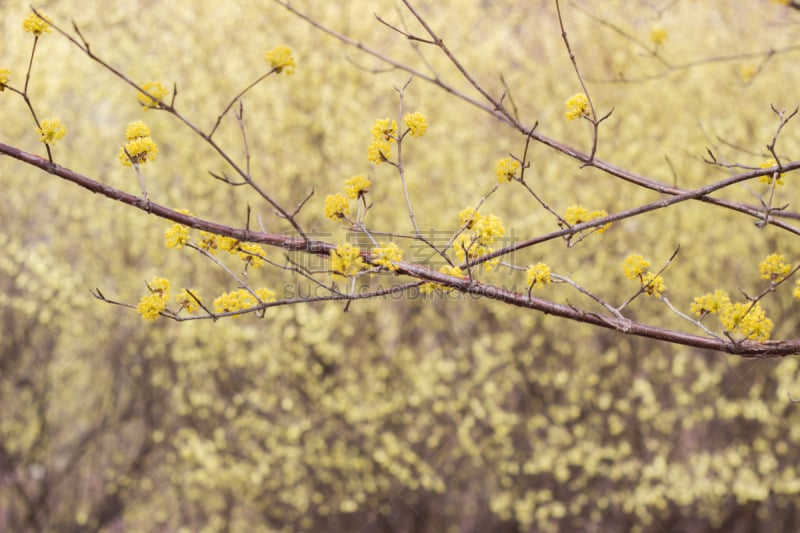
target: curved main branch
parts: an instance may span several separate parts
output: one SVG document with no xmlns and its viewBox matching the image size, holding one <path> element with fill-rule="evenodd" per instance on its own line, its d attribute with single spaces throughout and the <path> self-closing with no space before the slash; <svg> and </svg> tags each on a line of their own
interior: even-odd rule
<svg viewBox="0 0 800 533">
<path fill-rule="evenodd" d="M 422 281 L 431 282 L 462 292 L 500 301 L 512 305 L 624 333 L 687 346 L 724 352 L 752 358 L 775 358 L 800 352 L 800 339 L 780 341 L 757 342 L 747 341 L 739 342 L 695 335 L 648 325 L 617 316 L 595 313 L 537 298 L 466 278 L 450 276 L 431 269 L 425 266 L 407 262 L 399 262 L 397 274 L 410 276 Z M 71 182 L 90 191 L 131 206 L 158 217 L 198 229 L 248 242 L 258 243 L 287 250 L 326 256 L 336 249 L 334 244 L 266 232 L 260 232 L 227 226 L 184 214 L 95 180 L 36 155 L 0 142 L 0 153 Z M 572 230 L 579 231 L 581 226 L 573 226 Z"/>
</svg>

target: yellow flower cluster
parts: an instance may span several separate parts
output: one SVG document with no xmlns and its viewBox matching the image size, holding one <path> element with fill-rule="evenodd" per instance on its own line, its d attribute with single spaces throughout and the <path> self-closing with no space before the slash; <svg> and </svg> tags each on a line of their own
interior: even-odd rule
<svg viewBox="0 0 800 533">
<path fill-rule="evenodd" d="M 387 160 L 391 157 L 391 143 L 395 142 L 397 135 L 397 124 L 395 120 L 388 119 L 378 119 L 372 127 L 372 135 L 373 139 L 368 148 L 368 160 L 377 165 Z"/>
<path fill-rule="evenodd" d="M 330 255 L 330 266 L 334 279 L 343 279 L 346 277 L 355 276 L 360 272 L 368 269 L 369 265 L 363 259 L 360 249 L 346 243 L 338 246 Z"/>
<path fill-rule="evenodd" d="M 651 264 L 644 257 L 638 254 L 631 254 L 625 258 L 622 265 L 626 278 L 633 280 L 639 280 L 645 293 L 651 296 L 660 297 L 666 290 L 662 277 L 646 270 Z"/>
<path fill-rule="evenodd" d="M 277 73 L 285 72 L 288 75 L 294 75 L 296 64 L 290 48 L 284 45 L 280 45 L 265 53 L 265 59 Z"/>
<path fill-rule="evenodd" d="M 712 314 L 717 313 L 726 306 L 731 304 L 729 296 L 727 292 L 720 290 L 716 290 L 713 294 L 709 293 L 694 298 L 690 311 L 701 318 L 707 314 Z"/>
<path fill-rule="evenodd" d="M 568 109 L 565 114 L 565 117 L 570 120 L 582 117 L 588 117 L 588 103 L 589 105 L 588 97 L 583 93 L 577 93 L 567 100 L 565 103 Z"/>
<path fill-rule="evenodd" d="M 649 38 L 651 42 L 657 46 L 664 44 L 668 39 L 668 32 L 664 29 L 660 27 L 655 27 L 651 30 Z"/>
<path fill-rule="evenodd" d="M 495 172 L 499 183 L 509 182 L 516 178 L 521 166 L 519 162 L 515 159 L 508 157 L 499 160 L 495 166 Z"/>
<path fill-rule="evenodd" d="M 427 119 L 421 112 L 416 112 L 412 113 L 409 113 L 404 116 L 404 123 L 408 126 L 410 134 L 414 137 L 422 137 L 425 133 L 427 129 Z"/>
<path fill-rule="evenodd" d="M 371 186 L 371 182 L 365 175 L 354 175 L 352 178 L 345 180 L 345 192 L 348 197 L 352 199 L 356 199 L 366 194 Z"/>
<path fill-rule="evenodd" d="M 142 87 L 143 90 L 150 94 L 153 98 L 142 92 L 137 93 L 137 99 L 144 109 L 145 110 L 159 107 L 159 101 L 163 101 L 168 94 L 168 90 L 158 81 L 147 81 Z"/>
<path fill-rule="evenodd" d="M 143 164 L 150 162 L 155 159 L 158 153 L 158 147 L 150 136 L 150 130 L 143 121 L 137 121 L 129 124 L 126 130 L 126 144 L 120 149 L 119 158 L 121 163 L 125 166 L 129 166 Z"/>
<path fill-rule="evenodd" d="M 168 249 L 180 249 L 190 241 L 189 227 L 181 224 L 176 223 L 165 231 L 165 244 Z M 191 216 L 191 213 L 186 209 L 178 209 L 177 211 L 182 214 Z"/>
<path fill-rule="evenodd" d="M 176 223 L 165 231 L 165 244 L 167 248 L 174 249 L 172 248 L 179 249 L 188 243 L 190 239 L 189 232 L 189 227 L 181 224 Z"/>
<path fill-rule="evenodd" d="M 541 262 L 539 263 L 530 265 L 527 270 L 526 275 L 526 286 L 529 288 L 535 288 L 539 289 L 544 287 L 547 284 L 551 283 L 551 270 L 549 266 Z"/>
<path fill-rule="evenodd" d="M 187 289 L 184 289 L 176 296 L 175 301 L 180 305 L 179 311 L 185 309 L 188 313 L 193 313 L 199 309 L 199 304 L 197 300 L 191 295 Z M 197 291 L 192 291 L 193 295 L 197 296 Z"/>
<path fill-rule="evenodd" d="M 34 13 L 30 13 L 23 21 L 23 28 L 26 32 L 33 33 L 35 36 L 39 36 L 44 33 L 51 33 L 50 23 L 49 25 L 50 19 L 44 15 L 44 20 Z"/>
<path fill-rule="evenodd" d="M 4 91 L 7 85 L 10 80 L 10 76 L 11 72 L 9 69 L 0 69 L 0 92 Z"/>
<path fill-rule="evenodd" d="M 155 277 L 148 282 L 147 285 L 150 294 L 143 296 L 137 305 L 137 311 L 145 320 L 154 321 L 166 308 L 169 297 L 170 283 L 166 278 L 160 277 Z"/>
<path fill-rule="evenodd" d="M 136 310 L 144 319 L 152 322 L 167 310 L 167 305 L 170 295 L 170 283 L 166 278 L 160 277 L 154 277 L 147 284 L 150 294 L 143 296 L 137 305 Z M 189 294 L 188 289 L 183 289 L 176 297 L 175 299 L 179 306 L 178 312 L 185 309 L 188 313 L 193 313 L 198 310 L 200 306 L 197 300 Z M 197 292 L 193 291 L 193 295 L 197 296 Z"/>
<path fill-rule="evenodd" d="M 276 300 L 274 292 L 268 289 L 264 288 L 257 289 L 254 294 L 245 289 L 241 288 L 231 292 L 225 293 L 214 300 L 213 304 L 215 313 L 225 313 L 248 309 L 267 303 L 273 302 Z"/>
<path fill-rule="evenodd" d="M 604 210 L 596 210 L 590 211 L 582 205 L 574 204 L 568 208 L 563 216 L 564 220 L 571 226 L 608 216 L 608 213 Z M 611 222 L 593 229 L 597 233 L 603 233 L 611 226 Z"/>
<path fill-rule="evenodd" d="M 217 235 L 201 230 L 199 240 L 195 243 L 197 247 L 215 255 L 219 249 L 236 255 L 246 264 L 255 269 L 265 265 L 265 259 L 266 255 L 264 249 L 258 244 L 243 242 L 231 237 Z M 165 231 L 165 244 L 168 249 L 179 249 L 191 242 L 190 227 L 176 223 Z M 189 214 L 188 210 L 178 210 L 182 213 Z"/>
<path fill-rule="evenodd" d="M 659 298 L 666 290 L 662 277 L 651 272 L 647 272 L 641 279 L 642 286 L 646 294 Z"/>
<path fill-rule="evenodd" d="M 396 244 L 391 242 L 372 249 L 372 262 L 391 271 L 395 271 L 399 268 L 395 263 L 402 261 L 403 252 Z"/>
<path fill-rule="evenodd" d="M 231 237 L 217 235 L 206 231 L 201 231 L 198 246 L 202 249 L 207 251 L 212 254 L 216 254 L 217 250 L 221 250 L 233 253 L 235 253 L 239 242 L 238 240 Z"/>
<path fill-rule="evenodd" d="M 63 138 L 66 133 L 66 127 L 57 119 L 53 119 L 49 120 L 42 120 L 41 125 L 37 130 L 37 132 L 40 137 L 40 141 L 48 145 L 52 145 L 57 141 Z"/>
<path fill-rule="evenodd" d="M 641 254 L 632 254 L 627 256 L 623 263 L 623 268 L 626 278 L 633 280 L 642 276 L 650 265 L 650 262 L 645 259 Z"/>
<path fill-rule="evenodd" d="M 774 283 L 777 283 L 783 280 L 789 273 L 792 269 L 792 265 L 784 262 L 785 260 L 784 256 L 779 254 L 771 254 L 764 259 L 759 265 L 760 274 L 762 279 L 769 280 Z"/>
<path fill-rule="evenodd" d="M 759 165 L 759 168 L 765 169 L 777 166 L 777 162 L 773 159 L 770 159 L 763 162 Z M 772 184 L 774 174 L 764 175 L 759 178 L 759 181 L 766 184 Z M 777 176 L 776 185 L 781 186 L 784 184 L 782 180 L 783 174 L 778 172 Z"/>
<path fill-rule="evenodd" d="M 324 213 L 326 217 L 338 221 L 342 221 L 350 215 L 349 205 L 346 198 L 341 193 L 337 193 L 332 195 L 327 195 L 324 202 Z"/>
<path fill-rule="evenodd" d="M 765 341 L 769 339 L 773 326 L 772 321 L 768 318 L 758 302 L 732 303 L 727 292 L 718 290 L 713 293 L 709 293 L 694 298 L 690 311 L 701 318 L 708 314 L 718 314 L 719 319 L 726 331 L 731 335 L 752 340 Z"/>
<path fill-rule="evenodd" d="M 482 215 L 471 208 L 466 208 L 459 213 L 459 224 L 465 229 L 458 236 L 454 242 L 456 253 L 461 261 L 473 260 L 488 254 L 494 251 L 492 247 L 505 232 L 501 221 L 496 215 Z M 483 263 L 490 272 L 499 262 L 499 257 Z"/>
<path fill-rule="evenodd" d="M 540 289 L 549 283 L 553 281 L 550 276 L 550 267 L 543 263 L 537 263 L 534 265 L 530 265 L 527 272 L 525 274 L 525 283 L 528 288 Z"/>
<path fill-rule="evenodd" d="M 231 251 L 233 252 L 238 251 L 238 255 L 241 260 L 255 269 L 259 268 L 265 264 L 265 253 L 263 249 L 260 245 L 252 243 L 240 243 Z"/>
<path fill-rule="evenodd" d="M 751 340 L 765 341 L 769 340 L 773 325 L 772 321 L 766 317 L 765 313 L 761 307 L 759 301 L 754 303 L 737 303 L 725 307 L 719 312 L 719 317 L 724 327 L 730 334 L 744 337 Z"/>
</svg>

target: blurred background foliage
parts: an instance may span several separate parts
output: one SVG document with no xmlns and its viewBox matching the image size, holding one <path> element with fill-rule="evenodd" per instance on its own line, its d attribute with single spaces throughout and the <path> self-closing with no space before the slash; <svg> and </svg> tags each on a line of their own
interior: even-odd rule
<svg viewBox="0 0 800 533">
<path fill-rule="evenodd" d="M 800 415 L 788 395 L 800 397 L 797 359 L 752 361 L 634 338 L 468 297 L 392 298 L 343 305 L 318 303 L 271 309 L 263 319 L 146 323 L 134 312 L 95 301 L 91 289 L 135 304 L 152 275 L 161 275 L 210 299 L 237 286 L 192 250 L 168 251 L 161 245 L 167 224 L 6 158 L 0 160 L 0 322 L 0 529 L 11 531 L 699 531 L 797 531 Z M 292 47 L 298 66 L 295 76 L 270 77 L 243 98 L 248 139 L 256 180 L 289 208 L 315 190 L 299 221 L 320 239 L 344 243 L 348 232 L 322 216 L 322 199 L 355 173 L 371 174 L 373 208 L 366 222 L 374 229 L 408 233 L 410 226 L 397 173 L 366 161 L 373 120 L 399 113 L 396 91 L 409 77 L 326 36 L 272 2 L 102 1 L 43 1 L 36 4 L 64 28 L 74 19 L 96 52 L 141 83 L 153 79 L 178 86 L 178 108 L 206 131 L 233 95 L 268 69 L 262 53 L 280 43 Z M 794 109 L 799 81 L 796 52 L 669 69 L 630 38 L 646 44 L 654 27 L 669 34 L 657 51 L 673 64 L 797 45 L 799 13 L 772 2 L 637 1 L 564 2 L 565 23 L 576 55 L 600 112 L 615 109 L 600 133 L 598 157 L 653 178 L 690 189 L 722 178 L 724 171 L 701 162 L 707 146 L 723 159 L 758 166 L 777 123 L 770 107 Z M 69 133 L 54 149 L 57 163 L 137 194 L 136 176 L 116 160 L 126 124 L 144 118 L 162 152 L 144 171 L 152 200 L 241 227 L 249 204 L 269 232 L 289 230 L 252 192 L 222 185 L 207 174 L 226 170 L 222 161 L 166 113 L 140 110 L 133 91 L 53 33 L 40 39 L 30 92 L 40 118 L 59 117 Z M 758 262 L 770 252 L 798 258 L 797 238 L 712 206 L 688 202 L 618 224 L 570 249 L 555 241 L 515 254 L 516 265 L 540 261 L 618 304 L 634 291 L 618 265 L 628 253 L 642 253 L 657 266 L 680 244 L 682 252 L 664 276 L 671 302 L 686 313 L 693 296 L 716 289 L 758 291 Z M 590 138 L 585 124 L 563 120 L 564 100 L 580 90 L 562 43 L 552 1 L 414 3 L 485 88 L 500 95 L 502 73 L 522 119 L 552 137 L 588 150 Z M 404 161 L 417 219 L 424 230 L 454 230 L 459 210 L 473 205 L 494 185 L 494 161 L 523 149 L 525 140 L 486 114 L 417 79 L 406 89 L 406 110 L 426 113 L 430 126 L 425 137 L 405 143 Z M 528 182 L 559 212 L 576 203 L 613 212 L 657 198 L 539 146 L 533 146 Z M 409 14 L 392 1 L 306 2 L 292 2 L 319 22 L 424 71 L 425 64 L 405 39 L 379 24 L 371 14 L 418 31 Z M 518 239 L 557 229 L 552 218 L 510 183 L 481 209 L 501 217 L 511 238 Z M 32 40 L 21 28 L 28 2 L 4 1 L 0 61 L 20 87 Z M 0 95 L 0 141 L 44 154 L 22 100 L 8 91 Z M 780 292 L 763 303 L 781 338 L 797 337 L 796 304 Z M 658 301 L 642 300 L 629 311 L 638 319 L 670 327 L 687 328 Z M 253 273 L 282 298 L 306 287 L 281 270 Z M 442 78 L 473 94 L 441 55 L 422 45 L 423 56 Z M 229 118 L 218 135 L 233 158 L 244 156 L 238 126 Z M 778 142 L 779 154 L 797 160 L 798 124 L 790 123 Z M 766 187 L 753 183 L 724 191 L 723 196 L 756 204 Z M 548 286 L 541 294 L 561 302 L 579 300 L 576 292 Z M 522 282 L 502 267 L 485 279 L 509 287 Z M 788 175 L 777 204 L 797 201 L 797 186 Z M 406 246 L 407 259 L 423 252 Z M 280 250 L 267 252 L 280 265 Z"/>
</svg>

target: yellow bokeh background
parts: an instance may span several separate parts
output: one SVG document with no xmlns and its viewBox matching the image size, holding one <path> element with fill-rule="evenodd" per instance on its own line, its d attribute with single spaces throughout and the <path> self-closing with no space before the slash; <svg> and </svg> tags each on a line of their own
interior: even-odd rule
<svg viewBox="0 0 800 533">
<path fill-rule="evenodd" d="M 0 159 L 0 406 L 0 531 L 543 531 L 723 529 L 745 522 L 760 530 L 788 531 L 797 520 L 799 419 L 790 397 L 800 397 L 797 359 L 751 360 L 641 339 L 458 294 L 363 301 L 302 304 L 269 309 L 263 318 L 145 322 L 132 309 L 101 303 L 89 291 L 135 305 L 154 275 L 209 299 L 239 287 L 221 269 L 194 251 L 164 248 L 165 222 L 5 157 Z M 403 112 L 396 92 L 411 76 L 316 29 L 272 1 L 202 3 L 180 0 L 127 2 L 45 2 L 36 5 L 69 33 L 74 19 L 93 52 L 140 84 L 154 79 L 177 89 L 176 108 L 206 132 L 234 95 L 269 69 L 263 53 L 280 44 L 290 46 L 298 65 L 294 75 L 270 76 L 243 97 L 245 129 L 253 179 L 290 211 L 313 189 L 314 194 L 297 218 L 312 237 L 336 244 L 349 239 L 346 227 L 323 216 L 323 200 L 356 173 L 371 176 L 369 226 L 372 231 L 408 234 L 412 230 L 401 182 L 393 167 L 367 162 L 374 120 L 420 110 L 429 119 L 426 136 L 403 141 L 405 176 L 418 225 L 434 239 L 447 239 L 458 226 L 458 212 L 477 203 L 497 182 L 493 167 L 500 158 L 522 155 L 526 138 L 482 110 L 417 77 L 405 88 Z M 791 111 L 797 106 L 797 11 L 773 2 L 681 2 L 561 2 L 573 52 L 599 113 L 614 112 L 599 128 L 598 159 L 685 190 L 715 182 L 733 171 L 703 162 L 710 149 L 721 161 L 758 167 L 778 124 L 770 106 Z M 54 32 L 39 39 L 28 92 L 39 118 L 60 118 L 68 134 L 52 148 L 56 163 L 136 195 L 140 182 L 117 158 L 127 123 L 145 120 L 160 151 L 156 161 L 141 168 L 152 201 L 239 228 L 249 224 L 279 234 L 292 228 L 249 188 L 226 186 L 211 176 L 231 170 L 202 140 L 165 112 L 141 109 L 135 91 Z M 663 275 L 671 303 L 687 314 L 693 297 L 716 289 L 753 294 L 764 288 L 757 264 L 774 251 L 797 263 L 800 247 L 792 234 L 709 204 L 687 202 L 623 221 L 569 249 L 558 239 L 514 253 L 507 261 L 521 267 L 540 261 L 618 306 L 637 289 L 619 266 L 628 254 L 641 253 L 660 268 L 679 244 L 681 252 Z M 565 101 L 581 89 L 564 46 L 552 2 L 413 2 L 481 86 L 498 99 L 506 86 L 521 121 L 549 137 L 587 152 L 592 145 L 587 123 L 564 119 Z M 434 46 L 409 41 L 376 20 L 374 14 L 419 36 L 424 31 L 406 9 L 392 1 L 291 2 L 321 24 L 479 100 L 480 96 Z M 559 214 L 575 203 L 614 213 L 659 197 L 534 143 L 525 181 Z M 507 183 L 480 208 L 502 219 L 508 239 L 521 240 L 558 229 L 557 221 L 515 183 Z M 15 1 L 3 4 L 0 68 L 12 69 L 11 86 L 21 89 L 33 39 L 21 30 L 28 4 Z M 45 155 L 23 100 L 9 90 L 0 93 L 0 142 Z M 777 339 L 799 336 L 789 283 L 763 302 Z M 640 322 L 703 334 L 656 299 L 641 297 L 625 311 Z M 308 295 L 308 282 L 272 267 L 250 272 L 249 281 L 284 298 Z M 244 162 L 242 134 L 231 113 L 214 138 L 235 161 Z M 720 192 L 720 197 L 757 206 L 769 188 L 755 180 Z M 562 284 L 535 291 L 537 296 L 602 312 L 578 292 Z M 500 268 L 480 279 L 523 292 L 524 272 Z M 785 161 L 796 160 L 800 130 L 790 121 L 776 147 Z M 775 200 L 794 211 L 798 187 L 789 173 Z M 422 262 L 431 254 L 413 241 L 400 240 L 407 260 Z M 292 255 L 309 268 L 325 270 L 323 259 Z M 271 261 L 286 264 L 283 250 L 266 250 Z M 650 37 L 656 27 L 668 35 L 656 48 Z M 382 273 L 371 284 L 394 283 L 394 276 Z"/>
</svg>

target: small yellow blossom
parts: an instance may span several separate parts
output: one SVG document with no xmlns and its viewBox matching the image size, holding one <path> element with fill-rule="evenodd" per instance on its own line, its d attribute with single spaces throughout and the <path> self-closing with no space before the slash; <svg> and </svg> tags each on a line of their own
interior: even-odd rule
<svg viewBox="0 0 800 533">
<path fill-rule="evenodd" d="M 770 335 L 773 328 L 773 322 L 768 318 L 758 302 L 753 303 L 747 302 L 745 303 L 739 303 L 729 304 L 723 307 L 720 311 L 720 319 L 723 325 L 729 334 L 752 340 L 763 341 L 769 340 Z"/>
<path fill-rule="evenodd" d="M 159 107 L 159 101 L 163 101 L 168 94 L 168 90 L 158 81 L 147 81 L 142 87 L 143 90 L 150 94 L 153 98 L 141 92 L 137 93 L 137 99 L 144 109 L 157 108 Z"/>
<path fill-rule="evenodd" d="M 296 64 L 290 48 L 284 45 L 280 45 L 265 53 L 265 59 L 277 73 L 285 72 L 288 75 L 294 75 Z"/>
<path fill-rule="evenodd" d="M 179 306 L 179 310 L 185 309 L 188 313 L 193 313 L 199 309 L 199 304 L 197 300 L 191 295 L 187 289 L 183 289 L 176 297 L 176 301 Z M 199 298 L 196 291 L 192 289 L 192 294 Z"/>
<path fill-rule="evenodd" d="M 460 214 L 458 216 L 459 225 L 464 227 L 467 229 L 471 229 L 474 222 L 478 215 L 476 213 L 473 208 L 467 208 L 458 213 Z"/>
<path fill-rule="evenodd" d="M 396 271 L 399 267 L 394 263 L 402 261 L 403 252 L 395 243 L 389 243 L 372 249 L 372 261 L 376 264 L 382 266 L 391 271 Z"/>
<path fill-rule="evenodd" d="M 792 293 L 794 298 L 800 299 L 800 279 L 798 279 L 795 284 L 795 288 L 794 288 Z"/>
<path fill-rule="evenodd" d="M 577 93 L 567 100 L 565 103 L 568 109 L 564 116 L 570 120 L 581 117 L 588 117 L 588 103 L 589 105 L 588 97 L 582 93 Z"/>
<path fill-rule="evenodd" d="M 727 291 L 717 290 L 713 293 L 708 293 L 701 296 L 695 297 L 691 306 L 691 312 L 701 318 L 707 314 L 712 314 L 717 313 L 726 306 L 730 305 L 730 299 Z"/>
<path fill-rule="evenodd" d="M 11 70 L 7 69 L 0 69 L 0 92 L 4 91 L 6 87 L 10 80 Z"/>
<path fill-rule="evenodd" d="M 458 217 L 459 223 L 466 230 L 459 234 L 453 244 L 460 261 L 470 261 L 486 255 L 494 251 L 492 247 L 505 232 L 502 222 L 496 215 L 482 215 L 471 208 L 466 208 L 459 213 Z M 487 271 L 491 271 L 499 262 L 499 257 L 483 262 Z"/>
<path fill-rule="evenodd" d="M 238 254 L 240 259 L 251 266 L 256 269 L 266 264 L 264 258 L 266 254 L 260 245 L 252 243 L 240 243 L 237 248 L 239 253 Z"/>
<path fill-rule="evenodd" d="M 509 182 L 517 176 L 517 174 L 520 170 L 521 165 L 518 160 L 508 157 L 510 158 L 504 158 L 498 161 L 495 166 L 495 172 L 499 183 Z"/>
<path fill-rule="evenodd" d="M 172 248 L 179 249 L 181 248 L 189 242 L 189 227 L 176 223 L 165 231 L 165 243 L 166 247 L 172 249 Z"/>
<path fill-rule="evenodd" d="M 158 147 L 150 137 L 140 137 L 125 144 L 120 150 L 119 158 L 121 163 L 125 166 L 131 166 L 134 164 L 145 164 L 154 160 L 158 153 Z"/>
<path fill-rule="evenodd" d="M 244 289 L 238 289 L 238 290 L 223 294 L 215 299 L 213 303 L 214 311 L 216 313 L 224 313 L 236 311 L 249 307 L 246 303 L 248 300 L 255 301 L 252 295 Z"/>
<path fill-rule="evenodd" d="M 659 298 L 666 289 L 662 277 L 650 272 L 646 272 L 641 279 L 642 286 L 646 294 Z"/>
<path fill-rule="evenodd" d="M 198 244 L 200 248 L 207 251 L 212 254 L 216 254 L 217 250 L 221 250 L 231 252 L 236 252 L 240 241 L 230 237 L 217 235 L 206 231 L 200 231 L 200 240 Z"/>
<path fill-rule="evenodd" d="M 334 279 L 342 279 L 346 277 L 354 276 L 360 272 L 369 268 L 361 255 L 360 249 L 346 243 L 338 246 L 331 252 L 330 257 L 331 269 Z"/>
<path fill-rule="evenodd" d="M 541 262 L 534 265 L 533 264 L 528 267 L 526 274 L 526 287 L 540 289 L 551 282 L 551 270 L 549 266 Z"/>
<path fill-rule="evenodd" d="M 125 135 L 127 142 L 120 150 L 119 159 L 124 166 L 132 166 L 132 164 L 145 164 L 155 159 L 158 153 L 158 147 L 150 136 L 150 130 L 143 121 L 136 121 L 128 125 Z"/>
<path fill-rule="evenodd" d="M 788 275 L 792 268 L 792 265 L 784 262 L 785 259 L 783 255 L 777 254 L 771 254 L 764 259 L 759 265 L 761 279 L 765 279 L 775 283 L 782 281 Z"/>
<path fill-rule="evenodd" d="M 51 33 L 50 23 L 49 25 L 50 19 L 44 15 L 44 20 L 34 13 L 30 13 L 23 21 L 23 29 L 27 32 L 32 33 L 36 36 L 39 36 L 44 33 Z"/>
<path fill-rule="evenodd" d="M 378 119 L 373 126 L 371 132 L 374 140 L 384 140 L 390 142 L 394 141 L 397 136 L 397 124 L 395 120 L 386 118 L 388 119 Z"/>
<path fill-rule="evenodd" d="M 258 298 L 261 302 L 266 303 L 276 302 L 276 297 L 274 292 L 268 289 L 264 288 L 260 288 L 255 291 Z"/>
<path fill-rule="evenodd" d="M 63 138 L 66 133 L 66 127 L 57 119 L 53 119 L 51 120 L 42 120 L 41 126 L 36 130 L 40 137 L 40 141 L 48 145 L 52 145 L 57 141 Z"/>
<path fill-rule="evenodd" d="M 189 227 L 181 224 L 175 224 L 165 231 L 165 243 L 166 247 L 171 249 L 173 248 L 180 249 L 189 242 Z M 191 213 L 186 209 L 179 209 L 176 211 L 182 214 L 191 216 Z"/>
<path fill-rule="evenodd" d="M 168 294 L 170 289 L 170 283 L 168 279 L 161 277 L 153 277 L 147 284 L 148 288 L 154 293 L 164 294 Z"/>
<path fill-rule="evenodd" d="M 777 162 L 773 159 L 770 159 L 763 162 L 759 165 L 759 168 L 765 169 L 777 166 Z M 759 181 L 766 184 L 771 184 L 773 180 L 774 173 L 770 174 L 759 177 Z M 778 172 L 776 183 L 776 185 L 781 186 L 784 184 L 782 180 L 783 174 Z"/>
<path fill-rule="evenodd" d="M 650 262 L 644 259 L 642 255 L 638 254 L 632 254 L 627 256 L 623 262 L 623 268 L 626 278 L 633 280 L 641 277 L 647 270 L 650 265 Z"/>
<path fill-rule="evenodd" d="M 216 235 L 216 244 L 219 249 L 233 253 L 237 252 L 241 242 L 234 238 L 226 236 Z"/>
<path fill-rule="evenodd" d="M 660 27 L 655 27 L 651 30 L 649 38 L 651 42 L 657 46 L 664 44 L 668 39 L 668 32 L 664 29 Z"/>
<path fill-rule="evenodd" d="M 404 121 L 408 127 L 411 135 L 414 137 L 422 137 L 425 133 L 427 129 L 427 119 L 421 112 L 416 112 L 412 113 L 409 113 L 404 116 Z"/>
<path fill-rule="evenodd" d="M 275 294 L 268 289 L 264 288 L 255 290 L 255 296 L 248 290 L 242 288 L 226 293 L 216 298 L 213 303 L 215 313 L 226 313 L 253 308 L 264 303 L 275 302 Z"/>
<path fill-rule="evenodd" d="M 791 0 L 770 0 L 774 3 L 782 5 L 789 5 Z"/>
<path fill-rule="evenodd" d="M 571 226 L 587 222 L 596 219 L 608 216 L 608 213 L 604 210 L 596 210 L 590 211 L 586 208 L 584 206 L 575 204 L 569 207 L 563 216 L 564 220 Z M 611 226 L 611 222 L 593 229 L 597 233 L 603 233 Z"/>
<path fill-rule="evenodd" d="M 338 193 L 333 195 L 327 195 L 324 204 L 324 213 L 327 218 L 339 221 L 343 220 L 350 215 L 349 205 L 346 198 L 341 194 Z"/>
<path fill-rule="evenodd" d="M 368 148 L 368 161 L 378 165 L 387 160 L 391 157 L 391 146 L 390 142 L 382 139 L 374 139 L 370 144 Z"/>
<path fill-rule="evenodd" d="M 345 180 L 345 192 L 348 197 L 352 199 L 356 199 L 367 193 L 370 186 L 371 186 L 371 182 L 365 175 L 354 175 L 352 178 Z"/>
<path fill-rule="evenodd" d="M 150 136 L 150 131 L 147 125 L 142 121 L 136 121 L 129 124 L 126 129 L 125 137 L 127 141 L 131 141 L 136 139 Z"/>
<path fill-rule="evenodd" d="M 136 310 L 145 320 L 153 321 L 161 315 L 159 314 L 166 309 L 167 299 L 160 295 L 156 294 L 150 294 L 142 297 L 137 305 Z"/>
<path fill-rule="evenodd" d="M 146 284 L 151 294 L 142 297 L 137 305 L 136 311 L 146 320 L 153 321 L 166 309 L 166 305 L 169 299 L 169 292 L 170 284 L 168 280 L 162 277 L 155 277 Z"/>
</svg>

